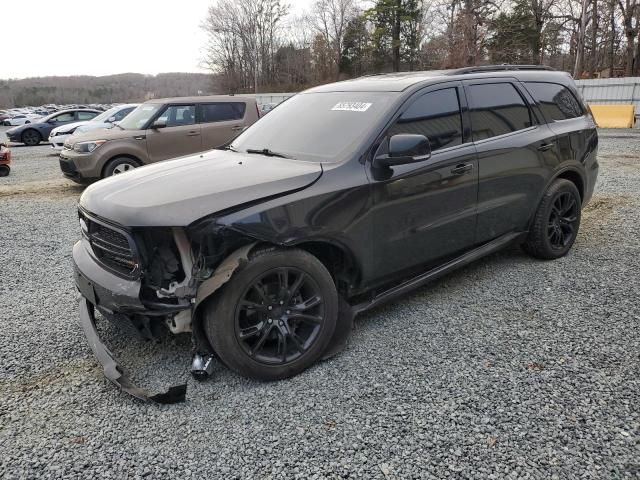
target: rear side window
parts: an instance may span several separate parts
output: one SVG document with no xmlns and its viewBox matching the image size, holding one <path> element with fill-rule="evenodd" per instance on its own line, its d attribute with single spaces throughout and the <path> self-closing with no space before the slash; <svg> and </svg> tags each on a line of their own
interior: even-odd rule
<svg viewBox="0 0 640 480">
<path fill-rule="evenodd" d="M 201 104 L 201 122 L 206 123 L 235 120 L 241 120 L 244 116 L 246 107 L 245 103 L 237 102 L 225 102 L 221 103 Z"/>
<path fill-rule="evenodd" d="M 456 88 L 449 88 L 427 93 L 415 100 L 390 129 L 389 135 L 404 133 L 424 135 L 429 139 L 432 151 L 447 147 L 455 146 L 462 144 L 462 124 L 459 101 Z"/>
<path fill-rule="evenodd" d="M 557 121 L 575 118 L 582 116 L 584 112 L 580 103 L 569 89 L 563 86 L 558 84 L 539 82 L 526 82 L 525 85 L 539 105 L 545 118 L 549 121 Z"/>
<path fill-rule="evenodd" d="M 470 113 L 474 140 L 481 140 L 521 130 L 531 126 L 531 115 L 528 107 L 521 96 L 513 85 L 509 83 L 498 83 L 494 84 L 480 84 L 467 87 L 470 94 Z"/>
</svg>

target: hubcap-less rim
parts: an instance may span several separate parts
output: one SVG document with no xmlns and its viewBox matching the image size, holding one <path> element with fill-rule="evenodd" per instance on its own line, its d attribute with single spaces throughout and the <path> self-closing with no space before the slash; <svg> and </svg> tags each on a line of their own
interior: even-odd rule
<svg viewBox="0 0 640 480">
<path fill-rule="evenodd" d="M 238 342 L 246 354 L 259 363 L 274 365 L 288 364 L 296 360 L 309 350 L 317 340 L 324 320 L 324 304 L 318 284 L 306 273 L 294 267 L 281 267 L 267 272 L 254 279 L 242 296 L 236 308 L 235 319 L 235 334 Z"/>
<path fill-rule="evenodd" d="M 119 164 L 114 168 L 113 173 L 115 175 L 123 173 L 134 169 L 135 167 L 134 165 L 127 163 L 123 163 Z"/>
<path fill-rule="evenodd" d="M 575 198 L 571 193 L 566 192 L 559 195 L 553 202 L 550 216 L 547 228 L 547 233 L 550 244 L 555 249 L 563 249 L 570 243 L 576 232 L 576 226 L 578 219 L 578 204 Z"/>
</svg>

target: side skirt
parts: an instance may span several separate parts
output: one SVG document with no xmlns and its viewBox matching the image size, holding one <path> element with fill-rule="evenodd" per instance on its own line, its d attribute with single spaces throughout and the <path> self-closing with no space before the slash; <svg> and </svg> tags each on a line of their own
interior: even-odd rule
<svg viewBox="0 0 640 480">
<path fill-rule="evenodd" d="M 352 306 L 353 313 L 356 315 L 390 301 L 402 295 L 423 285 L 485 256 L 495 252 L 518 240 L 523 240 L 526 236 L 528 232 L 512 232 L 504 235 L 474 249 L 446 263 L 432 269 L 391 288 L 377 295 L 371 300 Z"/>
</svg>

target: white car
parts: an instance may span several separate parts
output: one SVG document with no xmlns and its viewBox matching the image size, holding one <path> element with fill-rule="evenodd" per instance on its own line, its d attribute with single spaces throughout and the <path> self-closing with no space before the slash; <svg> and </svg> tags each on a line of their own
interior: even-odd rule
<svg viewBox="0 0 640 480">
<path fill-rule="evenodd" d="M 41 117 L 40 115 L 30 114 L 18 114 L 4 120 L 3 123 L 6 126 L 19 126 L 33 122 Z"/>
<path fill-rule="evenodd" d="M 137 104 L 127 104 L 114 107 L 102 113 L 91 120 L 71 123 L 63 125 L 52 130 L 48 139 L 51 145 L 54 150 L 62 150 L 65 140 L 75 133 L 80 133 L 103 128 L 111 128 L 115 122 L 121 121 L 123 119 L 139 105 Z"/>
</svg>

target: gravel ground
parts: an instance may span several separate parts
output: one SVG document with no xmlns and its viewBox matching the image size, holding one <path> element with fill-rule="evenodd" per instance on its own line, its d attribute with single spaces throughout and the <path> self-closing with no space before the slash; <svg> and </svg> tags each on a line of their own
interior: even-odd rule
<svg viewBox="0 0 640 480">
<path fill-rule="evenodd" d="M 638 302 L 640 255 L 640 136 L 608 130 L 601 136 L 601 168 L 597 194 L 585 212 L 578 241 L 569 256 L 554 262 L 534 261 L 515 248 L 489 257 L 357 319 L 355 330 L 346 351 L 290 380 L 269 384 L 246 380 L 217 365 L 214 380 L 199 384 L 189 380 L 188 401 L 171 407 L 143 404 L 106 383 L 77 323 L 77 303 L 71 273 L 70 250 L 78 235 L 75 205 L 81 189 L 60 178 L 56 161 L 48 146 L 15 148 L 12 176 L 0 179 L 1 223 L 0 238 L 0 360 L 0 478 L 348 478 L 590 478 L 640 478 L 640 308 Z M 105 326 L 102 333 L 129 372 L 146 387 L 178 383 L 188 375 L 189 336 L 167 338 L 160 346 L 121 336 L 115 327 Z"/>
</svg>

